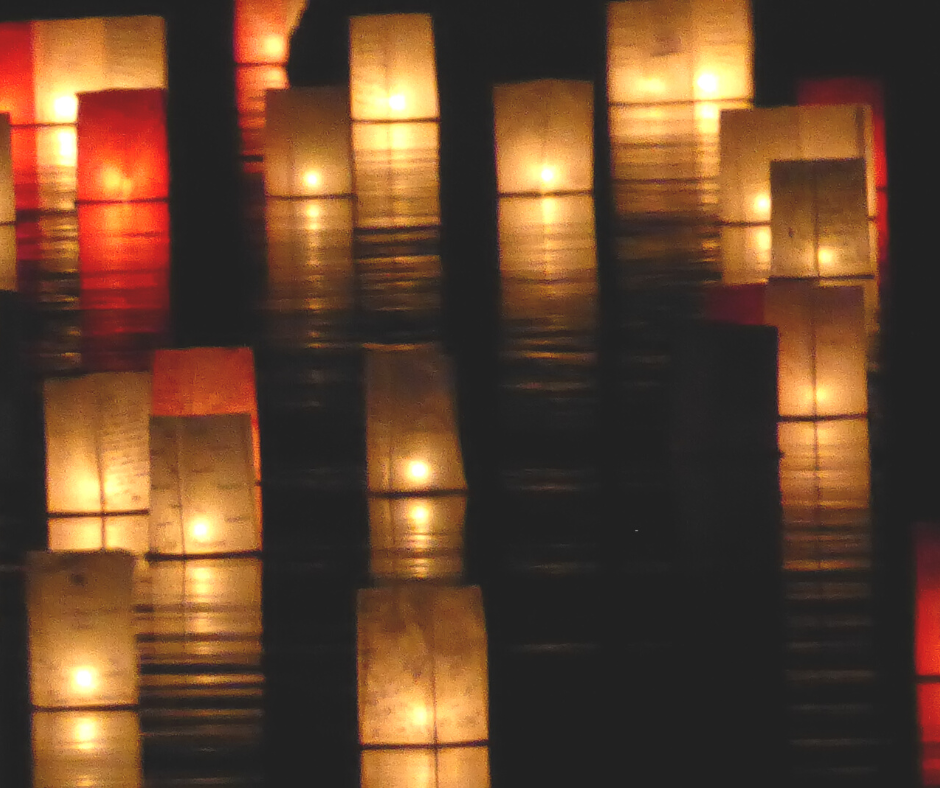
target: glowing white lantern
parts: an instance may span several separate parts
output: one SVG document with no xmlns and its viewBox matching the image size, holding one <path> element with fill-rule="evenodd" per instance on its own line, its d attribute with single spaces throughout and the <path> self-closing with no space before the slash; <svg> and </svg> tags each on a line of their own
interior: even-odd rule
<svg viewBox="0 0 940 788">
<path fill-rule="evenodd" d="M 150 426 L 151 480 L 150 547 L 152 553 L 174 555 L 212 554 L 251 552 L 260 549 L 260 530 L 257 522 L 250 418 L 246 415 L 231 416 L 171 417 L 152 417 Z"/>
<path fill-rule="evenodd" d="M 454 409 L 455 397 L 450 364 L 442 353 L 431 346 L 412 346 L 403 348 L 369 348 L 366 357 L 367 478 L 370 493 L 461 491 L 466 489 L 461 452 Z"/>
<path fill-rule="evenodd" d="M 770 166 L 771 188 L 772 277 L 824 277 L 873 276 L 875 263 L 869 244 L 869 226 L 866 204 L 865 162 L 861 159 L 806 161 L 773 161 Z"/>
<path fill-rule="evenodd" d="M 767 287 L 765 299 L 765 322 L 776 327 L 779 333 L 779 352 L 778 395 L 780 416 L 807 418 L 825 416 L 861 415 L 867 412 L 867 356 L 863 294 L 859 287 L 820 287 L 811 282 L 771 280 Z"/>
<path fill-rule="evenodd" d="M 463 574 L 463 531 L 466 497 L 462 495 L 417 497 L 369 497 L 370 554 L 370 570 L 373 578 L 380 581 L 412 579 L 457 579 Z"/>
<path fill-rule="evenodd" d="M 353 120 L 382 121 L 395 121 L 437 118 L 439 114 L 433 31 L 431 16 L 423 14 L 396 14 L 386 15 L 354 16 L 350 20 L 350 94 Z"/>
<path fill-rule="evenodd" d="M 317 197 L 352 194 L 351 129 L 348 92 L 342 88 L 293 88 L 288 90 L 273 90 L 267 92 L 264 165 L 266 194 L 275 197 Z"/>
<path fill-rule="evenodd" d="M 0 290 L 16 290 L 16 248 L 15 225 L 15 209 L 10 120 L 9 114 L 0 112 Z"/>
<path fill-rule="evenodd" d="M 145 661 L 159 663 L 213 662 L 250 667 L 260 667 L 261 651 L 261 562 L 256 556 L 218 559 L 188 558 L 184 560 L 164 560 L 151 562 L 147 569 L 151 618 L 148 628 L 154 636 L 145 643 L 143 655 Z"/>
<path fill-rule="evenodd" d="M 488 747 L 468 747 L 371 749 L 363 750 L 361 758 L 361 788 L 490 788 Z"/>
<path fill-rule="evenodd" d="M 74 708 L 137 705 L 138 696 L 138 676 L 132 604 L 133 556 L 126 552 L 109 551 L 90 553 L 29 553 L 27 565 L 27 605 L 29 628 L 30 688 L 33 707 Z"/>
<path fill-rule="evenodd" d="M 79 786 L 121 786 L 125 788 L 136 788 L 142 785 L 141 748 L 141 734 L 138 714 L 133 711 L 33 711 L 32 718 L 33 784 L 45 788 L 75 788 Z"/>
<path fill-rule="evenodd" d="M 778 440 L 781 453 L 780 480 L 785 529 L 784 548 L 784 568 L 792 570 L 854 570 L 871 568 L 869 436 L 867 418 L 842 419 L 781 422 L 778 426 Z"/>
<path fill-rule="evenodd" d="M 607 66 L 609 99 L 611 103 L 663 103 L 697 101 L 723 101 L 731 99 L 750 99 L 753 91 L 751 78 L 753 51 L 749 2 L 744 0 L 632 0 L 608 3 L 608 37 Z"/>
<path fill-rule="evenodd" d="M 561 192 L 589 192 L 593 190 L 593 88 L 591 83 L 571 80 L 544 80 L 532 82 L 495 86 L 494 91 L 494 111 L 498 194 L 539 194 Z"/>
<path fill-rule="evenodd" d="M 479 587 L 437 587 L 406 584 L 387 588 L 359 590 L 357 608 L 358 634 L 358 694 L 360 743 L 366 746 L 459 744 L 484 742 L 488 737 L 488 690 L 485 624 Z"/>
</svg>

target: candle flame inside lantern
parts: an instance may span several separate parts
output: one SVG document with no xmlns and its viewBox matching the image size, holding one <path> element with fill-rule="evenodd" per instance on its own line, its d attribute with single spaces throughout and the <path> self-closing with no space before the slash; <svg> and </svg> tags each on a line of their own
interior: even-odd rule
<svg viewBox="0 0 940 788">
<path fill-rule="evenodd" d="M 708 72 L 704 72 L 697 77 L 696 84 L 700 91 L 707 96 L 712 96 L 717 93 L 719 85 L 718 77 L 714 73 Z"/>
<path fill-rule="evenodd" d="M 771 203 L 769 195 L 765 194 L 759 194 L 754 198 L 753 205 L 753 209 L 763 218 L 770 218 Z"/>
<path fill-rule="evenodd" d="M 320 173 L 314 170 L 309 170 L 303 175 L 304 184 L 310 188 L 315 188 L 319 186 L 321 182 L 321 178 Z"/>
<path fill-rule="evenodd" d="M 204 519 L 198 519 L 193 521 L 191 528 L 191 534 L 194 540 L 198 542 L 204 542 L 208 541 L 210 534 L 210 530 L 208 522 Z"/>
<path fill-rule="evenodd" d="M 540 175 L 541 179 L 544 184 L 549 185 L 555 178 L 555 171 L 552 167 L 546 166 L 542 168 Z"/>
<path fill-rule="evenodd" d="M 55 98 L 53 102 L 53 112 L 56 119 L 61 122 L 75 122 L 77 115 L 78 100 L 76 95 L 66 95 Z"/>
<path fill-rule="evenodd" d="M 81 692 L 89 692 L 94 690 L 97 684 L 96 672 L 91 667 L 79 667 L 74 670 L 72 679 L 75 689 Z"/>
<path fill-rule="evenodd" d="M 263 44 L 264 51 L 268 57 L 275 61 L 279 61 L 283 60 L 286 53 L 286 43 L 283 36 L 273 34 L 266 37 Z"/>
<path fill-rule="evenodd" d="M 406 100 L 404 95 L 400 93 L 396 93 L 389 96 L 388 102 L 390 109 L 400 112 L 404 110 L 406 106 Z"/>
<path fill-rule="evenodd" d="M 426 462 L 419 460 L 414 460 L 409 463 L 408 468 L 408 476 L 414 481 L 419 482 L 427 480 L 430 474 L 430 468 Z"/>
<path fill-rule="evenodd" d="M 414 724 L 419 727 L 423 727 L 427 725 L 429 717 L 427 708 L 423 705 L 415 705 L 412 710 L 412 719 Z"/>
<path fill-rule="evenodd" d="M 834 250 L 828 247 L 820 247 L 817 254 L 818 263 L 822 266 L 831 265 L 835 260 L 835 254 Z"/>
</svg>

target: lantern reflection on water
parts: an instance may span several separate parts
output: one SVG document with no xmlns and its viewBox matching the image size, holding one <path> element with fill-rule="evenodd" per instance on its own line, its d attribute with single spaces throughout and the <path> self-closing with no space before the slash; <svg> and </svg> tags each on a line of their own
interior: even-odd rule
<svg viewBox="0 0 940 788">
<path fill-rule="evenodd" d="M 367 473 L 369 494 L 462 491 L 466 489 L 454 407 L 455 397 L 450 365 L 445 356 L 433 346 L 375 347 L 367 349 L 365 374 L 366 404 Z"/>
<path fill-rule="evenodd" d="M 914 648 L 919 730 L 921 750 L 921 771 L 924 786 L 940 786 L 940 680 L 940 622 L 935 614 L 940 600 L 940 528 L 934 523 L 919 523 L 913 528 L 916 577 L 915 616 L 914 620 L 915 636 Z"/>
<path fill-rule="evenodd" d="M 72 788 L 91 787 L 136 788 L 142 785 L 141 752 L 141 733 L 138 713 L 131 711 L 34 711 L 32 717 L 33 785 L 39 788 Z"/>
<path fill-rule="evenodd" d="M 85 549 L 92 550 L 120 548 L 141 554 L 147 549 L 147 520 L 145 511 L 149 505 L 149 448 L 150 374 L 131 373 L 102 373 L 73 378 L 47 379 L 44 385 L 47 509 L 49 513 L 49 548 L 55 550 Z"/>
<path fill-rule="evenodd" d="M 361 788 L 490 788 L 488 747 L 444 747 L 437 748 L 370 749 L 362 752 L 361 761 Z"/>
<path fill-rule="evenodd" d="M 10 115 L 0 111 L 0 290 L 16 290 L 16 247 L 15 224 L 15 201 L 13 183 L 13 166 L 11 146 Z"/>
<path fill-rule="evenodd" d="M 439 587 L 405 584 L 381 589 L 363 589 L 358 592 L 358 694 L 360 743 L 365 746 L 430 745 L 480 743 L 488 738 L 488 693 L 486 633 L 479 587 Z"/>
<path fill-rule="evenodd" d="M 34 707 L 65 708 L 132 706 L 138 702 L 138 672 L 133 620 L 132 597 L 133 555 L 120 551 L 88 553 L 29 553 L 27 563 L 27 598 L 31 700 Z"/>
<path fill-rule="evenodd" d="M 150 538 L 151 553 L 164 555 L 196 555 L 252 552 L 260 549 L 260 527 L 257 520 L 251 439 L 250 418 L 245 414 L 233 416 L 152 417 L 150 433 L 151 465 L 151 505 Z"/>
</svg>

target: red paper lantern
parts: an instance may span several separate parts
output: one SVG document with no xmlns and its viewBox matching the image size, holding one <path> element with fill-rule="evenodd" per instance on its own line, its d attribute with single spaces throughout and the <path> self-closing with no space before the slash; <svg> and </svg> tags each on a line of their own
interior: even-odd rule
<svg viewBox="0 0 940 788">
<path fill-rule="evenodd" d="M 135 90 L 113 90 L 79 94 L 77 130 L 77 201 L 103 201 L 166 200 L 169 193 L 169 166 L 167 148 L 165 93 L 161 88 Z"/>
<path fill-rule="evenodd" d="M 0 24 L 0 94 L 0 112 L 10 113 L 11 125 L 27 125 L 33 123 L 35 110 L 33 81 L 34 66 L 31 24 L 28 22 Z"/>
</svg>

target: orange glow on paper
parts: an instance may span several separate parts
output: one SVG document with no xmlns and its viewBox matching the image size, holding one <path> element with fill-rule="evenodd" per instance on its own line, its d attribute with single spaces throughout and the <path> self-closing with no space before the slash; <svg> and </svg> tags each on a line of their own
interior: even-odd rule
<svg viewBox="0 0 940 788">
<path fill-rule="evenodd" d="M 0 24 L 0 112 L 10 113 L 11 125 L 22 125 L 34 123 L 35 111 L 33 82 L 34 66 L 31 23 L 26 22 Z"/>
<path fill-rule="evenodd" d="M 915 655 L 916 673 L 921 676 L 933 675 L 940 676 L 940 592 L 940 526 L 929 524 L 920 524 L 915 527 L 914 534 L 916 579 L 915 620 Z"/>
<path fill-rule="evenodd" d="M 169 165 L 167 147 L 165 92 L 160 89 L 114 90 L 80 94 L 77 130 L 77 200 L 82 201 L 147 200 L 167 200 L 169 192 Z"/>
</svg>

